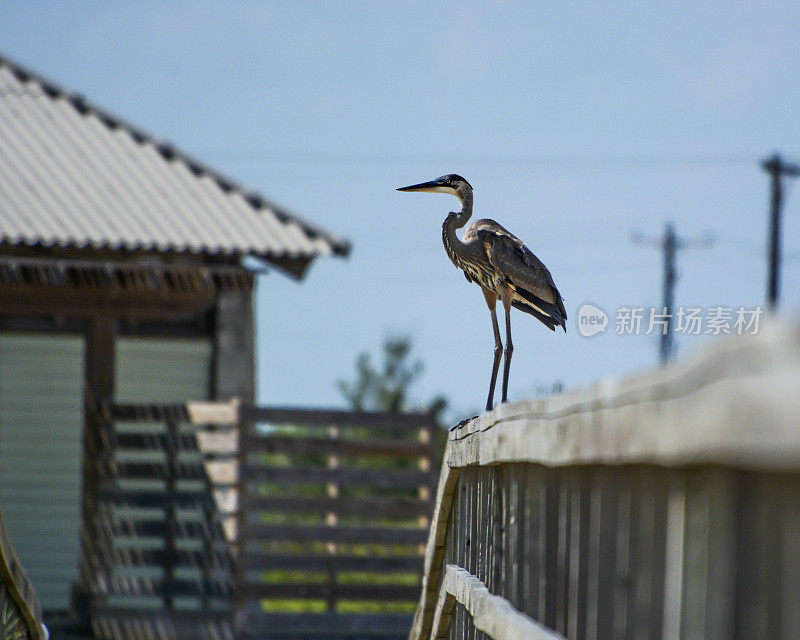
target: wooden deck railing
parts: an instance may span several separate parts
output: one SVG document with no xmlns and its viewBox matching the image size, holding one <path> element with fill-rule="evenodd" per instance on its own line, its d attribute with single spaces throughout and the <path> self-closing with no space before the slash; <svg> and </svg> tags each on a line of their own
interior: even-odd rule
<svg viewBox="0 0 800 640">
<path fill-rule="evenodd" d="M 721 341 L 696 357 L 675 366 L 622 381 L 609 382 L 558 397 L 505 405 L 451 432 L 440 477 L 433 520 L 427 546 L 421 598 L 410 637 L 414 640 L 440 638 L 643 639 L 707 638 L 720 639 L 800 638 L 800 333 L 795 329 L 770 325 L 757 336 Z"/>
<path fill-rule="evenodd" d="M 13 638 L 21 640 L 46 640 L 47 633 L 42 623 L 41 607 L 36 593 L 15 553 L 0 513 L 0 610 L 2 617 L 0 628 L 4 638 Z"/>
</svg>

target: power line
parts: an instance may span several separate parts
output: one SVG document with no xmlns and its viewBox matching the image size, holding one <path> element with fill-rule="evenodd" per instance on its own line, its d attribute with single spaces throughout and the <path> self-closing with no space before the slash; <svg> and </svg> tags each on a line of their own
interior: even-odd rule
<svg viewBox="0 0 800 640">
<path fill-rule="evenodd" d="M 706 233 L 701 238 L 691 239 L 677 236 L 672 222 L 667 221 L 662 238 L 647 238 L 638 233 L 632 234 L 632 240 L 639 244 L 655 246 L 663 250 L 664 277 L 663 281 L 663 314 L 664 322 L 659 347 L 659 358 L 661 365 L 665 365 L 670 360 L 673 350 L 673 326 L 674 290 L 677 278 L 676 255 L 678 249 L 695 248 L 709 248 L 715 242 L 712 233 Z"/>
<path fill-rule="evenodd" d="M 353 152 L 342 150 L 320 151 L 269 150 L 260 148 L 211 147 L 200 149 L 202 156 L 238 162 L 269 163 L 277 162 L 368 166 L 377 165 L 404 165 L 469 163 L 496 166 L 513 165 L 574 168 L 630 168 L 701 167 L 713 168 L 751 165 L 758 158 L 748 154 L 669 154 L 603 153 L 528 154 L 524 153 L 500 154 L 445 154 L 419 153 Z"/>
<path fill-rule="evenodd" d="M 783 199 L 783 176 L 794 178 L 800 176 L 800 165 L 787 163 L 776 153 L 762 162 L 762 168 L 771 176 L 771 196 L 769 234 L 767 298 L 770 309 L 774 311 L 777 307 L 779 295 L 781 251 L 780 228 Z"/>
</svg>

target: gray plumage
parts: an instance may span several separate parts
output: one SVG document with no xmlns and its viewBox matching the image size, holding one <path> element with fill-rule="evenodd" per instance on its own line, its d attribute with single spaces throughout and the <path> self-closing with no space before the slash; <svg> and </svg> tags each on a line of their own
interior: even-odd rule
<svg viewBox="0 0 800 640">
<path fill-rule="evenodd" d="M 480 219 L 466 226 L 460 240 L 455 232 L 466 225 L 472 214 L 473 193 L 471 185 L 461 176 L 449 174 L 432 181 L 397 189 L 401 191 L 418 191 L 448 193 L 457 196 L 463 205 L 461 211 L 449 213 L 443 224 L 442 233 L 444 247 L 452 262 L 463 271 L 468 281 L 477 283 L 482 289 L 491 313 L 495 342 L 495 352 L 487 408 L 492 409 L 495 384 L 503 348 L 496 316 L 496 300 L 500 298 L 506 310 L 506 340 L 502 400 L 507 401 L 508 375 L 513 348 L 510 326 L 510 310 L 512 306 L 535 317 L 553 331 L 559 325 L 566 331 L 567 316 L 561 296 L 548 269 L 528 248 L 523 242 L 498 223 L 489 219 Z"/>
</svg>

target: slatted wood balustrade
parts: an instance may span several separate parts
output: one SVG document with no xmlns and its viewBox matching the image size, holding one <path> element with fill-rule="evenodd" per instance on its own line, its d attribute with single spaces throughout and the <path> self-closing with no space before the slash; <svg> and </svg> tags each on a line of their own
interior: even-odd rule
<svg viewBox="0 0 800 640">
<path fill-rule="evenodd" d="M 422 592 L 410 638 L 414 640 L 452 639 L 541 640 L 690 639 L 727 640 L 794 639 L 800 637 L 800 331 L 795 327 L 768 325 L 756 336 L 730 338 L 710 346 L 705 352 L 668 368 L 550 398 L 504 405 L 450 432 L 426 552 Z"/>
<path fill-rule="evenodd" d="M 236 452 L 201 451 L 198 438 L 205 430 L 215 435 L 234 428 L 193 424 L 185 406 L 116 405 L 105 408 L 98 454 L 94 463 L 98 480 L 95 501 L 90 511 L 95 516 L 88 529 L 83 575 L 89 578 L 91 626 L 96 637 L 116 640 L 135 638 L 162 640 L 183 637 L 218 639 L 232 638 L 230 602 L 232 591 L 232 552 L 221 525 L 221 514 L 213 494 L 226 486 L 212 481 L 205 466 L 232 458 Z"/>
</svg>

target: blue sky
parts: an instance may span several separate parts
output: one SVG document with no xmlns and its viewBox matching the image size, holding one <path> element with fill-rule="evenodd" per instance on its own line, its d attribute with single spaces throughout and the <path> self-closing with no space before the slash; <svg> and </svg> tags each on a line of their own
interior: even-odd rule
<svg viewBox="0 0 800 640">
<path fill-rule="evenodd" d="M 520 399 L 559 379 L 569 388 L 646 368 L 656 363 L 656 337 L 613 335 L 613 316 L 617 308 L 660 304 L 661 253 L 631 242 L 632 231 L 657 236 L 671 219 L 681 235 L 696 237 L 710 230 L 718 238 L 713 249 L 680 252 L 676 303 L 698 307 L 758 305 L 765 299 L 768 181 L 758 162 L 775 150 L 800 160 L 800 66 L 796 38 L 800 30 L 800 4 L 791 2 L 513 2 L 70 2 L 0 2 L 0 51 L 70 88 L 315 222 L 353 240 L 350 260 L 318 260 L 302 285 L 272 274 L 258 284 L 259 388 L 263 403 L 339 405 L 335 379 L 351 374 L 357 353 L 377 350 L 386 333 L 409 333 L 427 369 L 414 394 L 420 403 L 442 392 L 460 413 L 483 407 L 491 360 L 492 329 L 482 296 L 447 260 L 440 241 L 440 222 L 458 202 L 444 195 L 395 193 L 394 188 L 457 171 L 475 186 L 475 216 L 494 218 L 522 238 L 552 271 L 571 315 L 568 334 L 552 334 L 530 316 L 515 314 L 510 398 Z M 800 309 L 800 193 L 789 190 L 784 222 L 783 308 L 790 313 Z M 589 339 L 580 336 L 573 321 L 583 303 L 593 303 L 613 315 L 607 332 Z M 678 337 L 679 356 L 696 350 L 710 337 Z"/>
</svg>

